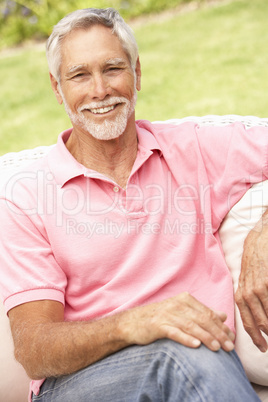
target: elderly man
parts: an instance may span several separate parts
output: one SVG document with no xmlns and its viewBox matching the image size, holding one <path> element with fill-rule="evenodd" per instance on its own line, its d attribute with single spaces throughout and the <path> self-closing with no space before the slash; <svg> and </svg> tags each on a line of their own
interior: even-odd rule
<svg viewBox="0 0 268 402">
<path fill-rule="evenodd" d="M 136 91 L 141 89 L 141 70 L 136 42 L 130 29 L 114 9 L 88 9 L 77 11 L 65 17 L 55 26 L 46 46 L 52 87 L 59 104 L 64 103 L 73 127 L 60 135 L 57 144 L 47 156 L 10 180 L 1 195 L 1 291 L 10 320 L 16 356 L 32 379 L 30 397 L 31 401 L 155 401 L 259 401 L 250 385 L 234 350 L 234 311 L 232 282 L 221 251 L 217 231 L 224 216 L 251 184 L 268 176 L 266 152 L 268 141 L 267 130 L 263 128 L 252 129 L 247 132 L 240 124 L 222 128 L 201 128 L 189 122 L 179 126 L 153 125 L 147 121 L 135 121 Z M 253 340 L 264 352 L 267 347 L 259 329 L 267 314 L 257 305 L 258 318 L 256 323 L 247 302 L 244 317 L 250 328 Z M 257 300 L 262 304 L 263 290 Z M 246 304 L 240 296 L 240 305 Z"/>
</svg>

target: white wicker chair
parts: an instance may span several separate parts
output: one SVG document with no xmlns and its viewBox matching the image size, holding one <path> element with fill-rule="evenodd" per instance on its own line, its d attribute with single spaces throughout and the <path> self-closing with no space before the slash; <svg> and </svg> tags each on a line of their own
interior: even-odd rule
<svg viewBox="0 0 268 402">
<path fill-rule="evenodd" d="M 0 400 L 7 402 L 27 402 L 29 380 L 23 369 L 15 360 L 13 356 L 13 347 L 8 320 L 4 312 L 3 306 L 0 304 L 0 379 Z M 17 170 L 25 166 L 34 160 L 42 157 L 50 150 L 52 146 L 43 146 L 33 149 L 9 153 L 0 157 L 0 186 Z M 201 125 L 226 125 L 237 121 L 241 122 L 248 128 L 252 126 L 268 126 L 268 119 L 262 119 L 257 117 L 249 116 L 244 117 L 235 115 L 217 116 L 211 115 L 202 117 L 189 117 L 181 119 L 176 119 L 165 121 L 170 123 L 179 124 L 186 121 L 194 121 Z M 260 385 L 256 385 L 256 389 L 262 401 L 268 402 L 268 386 L 264 387 Z M 268 360 L 268 353 L 266 357 Z"/>
</svg>

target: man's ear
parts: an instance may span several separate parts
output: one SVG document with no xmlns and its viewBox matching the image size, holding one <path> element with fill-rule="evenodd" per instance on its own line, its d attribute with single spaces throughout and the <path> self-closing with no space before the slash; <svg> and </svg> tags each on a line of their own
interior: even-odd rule
<svg viewBox="0 0 268 402">
<path fill-rule="evenodd" d="M 136 64 L 135 72 L 136 76 L 136 88 L 139 92 L 141 89 L 141 67 L 139 57 L 138 58 Z"/>
<path fill-rule="evenodd" d="M 59 84 L 55 77 L 50 73 L 49 72 L 50 78 L 51 86 L 54 93 L 59 104 L 61 105 L 63 102 L 63 100 L 59 90 Z"/>
</svg>

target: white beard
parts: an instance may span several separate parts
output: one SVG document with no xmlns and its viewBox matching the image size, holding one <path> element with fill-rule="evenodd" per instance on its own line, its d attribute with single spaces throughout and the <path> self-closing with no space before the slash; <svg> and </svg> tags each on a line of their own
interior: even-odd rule
<svg viewBox="0 0 268 402">
<path fill-rule="evenodd" d="M 137 99 L 137 90 L 130 101 L 124 97 L 112 97 L 105 101 L 93 102 L 89 104 L 83 105 L 79 107 L 76 113 L 73 113 L 69 107 L 63 94 L 60 89 L 61 98 L 62 97 L 66 112 L 73 124 L 78 125 L 84 130 L 90 134 L 95 138 L 99 140 L 109 140 L 117 138 L 124 133 L 129 118 L 134 111 Z M 106 107 L 118 103 L 123 103 L 120 113 L 117 113 L 114 119 L 109 118 L 104 120 L 102 123 L 95 123 L 83 113 L 83 110 L 88 109 L 97 109 Z"/>
</svg>

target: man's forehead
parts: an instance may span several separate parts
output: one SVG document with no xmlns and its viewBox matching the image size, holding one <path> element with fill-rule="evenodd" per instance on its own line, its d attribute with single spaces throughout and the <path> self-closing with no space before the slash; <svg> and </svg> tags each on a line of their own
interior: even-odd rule
<svg viewBox="0 0 268 402">
<path fill-rule="evenodd" d="M 129 57 L 124 48 L 121 42 L 117 36 L 113 34 L 111 29 L 107 27 L 99 25 L 95 26 L 95 25 L 88 29 L 75 29 L 68 34 L 67 34 L 62 43 L 61 49 L 62 57 L 66 63 L 75 65 L 87 63 L 86 57 L 94 57 L 95 53 L 99 60 L 99 57 L 103 58 L 102 62 L 105 64 L 115 64 L 126 63 L 129 61 Z M 95 30 L 104 29 L 104 34 L 109 31 L 108 42 L 106 42 L 106 36 L 98 35 L 98 31 Z M 93 37 L 85 37 L 94 30 L 95 31 Z M 101 38 L 99 44 L 98 42 L 99 38 Z"/>
</svg>

